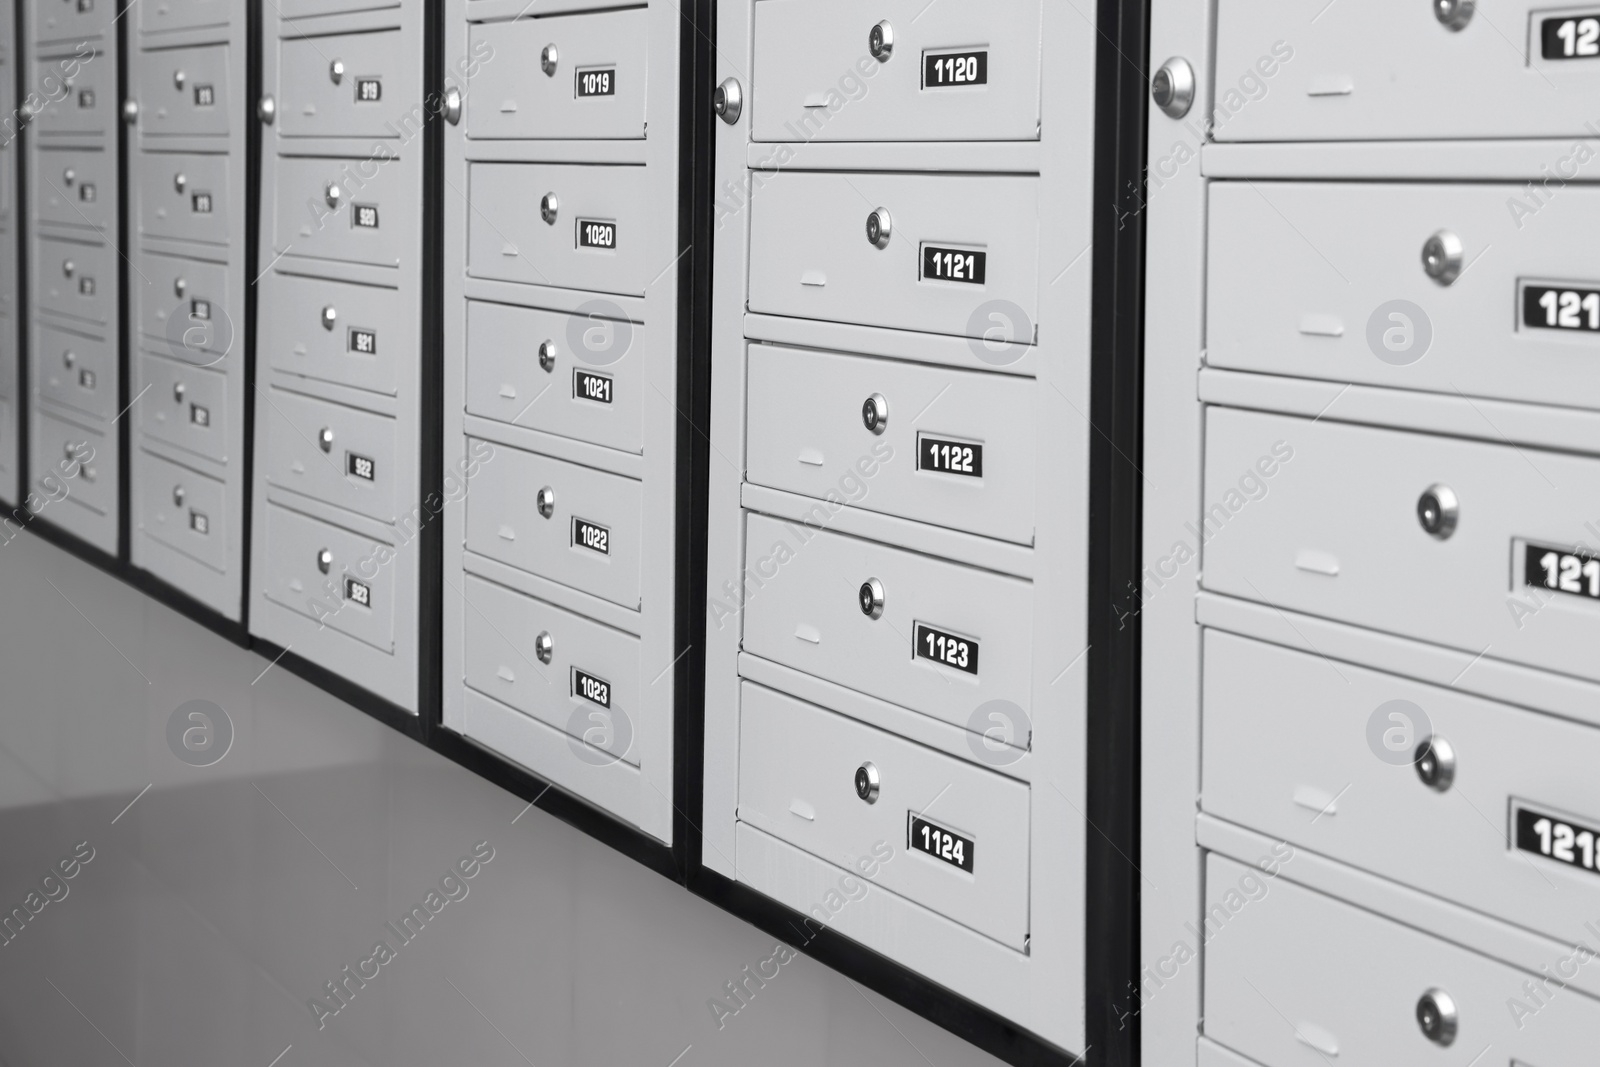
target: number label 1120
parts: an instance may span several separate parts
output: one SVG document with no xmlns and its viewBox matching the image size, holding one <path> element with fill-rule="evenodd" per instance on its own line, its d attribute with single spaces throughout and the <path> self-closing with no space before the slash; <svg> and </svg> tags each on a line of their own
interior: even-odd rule
<svg viewBox="0 0 1600 1067">
<path fill-rule="evenodd" d="M 1600 832 L 1572 821 L 1524 807 L 1518 806 L 1515 811 L 1515 845 L 1518 850 L 1533 853 L 1558 862 L 1592 872 L 1596 872 L 1596 840 Z"/>
<path fill-rule="evenodd" d="M 924 853 L 969 873 L 973 873 L 974 865 L 975 842 L 971 839 L 936 825 L 912 813 L 908 813 L 908 845 L 912 850 Z"/>
</svg>

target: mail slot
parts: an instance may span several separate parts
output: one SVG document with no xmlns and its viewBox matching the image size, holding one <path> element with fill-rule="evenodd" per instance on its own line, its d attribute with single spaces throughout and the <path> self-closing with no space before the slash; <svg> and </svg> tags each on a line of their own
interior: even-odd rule
<svg viewBox="0 0 1600 1067">
<path fill-rule="evenodd" d="M 1269 879 L 1261 870 L 1213 854 L 1207 859 L 1204 928 L 1192 936 L 1204 936 L 1205 1035 L 1264 1064 L 1314 1066 L 1328 1063 L 1385 1064 L 1467 1061 L 1486 1047 L 1496 1063 L 1555 1064 L 1570 1061 L 1574 1050 L 1585 1048 L 1600 1021 L 1600 1002 L 1547 976 L 1559 971 L 1570 978 L 1591 956 L 1575 957 L 1571 945 L 1594 941 L 1581 927 L 1550 947 L 1549 971 L 1524 971 L 1278 877 Z M 1553 990 L 1554 995 L 1530 999 L 1528 988 Z M 1518 1005 L 1537 1012 L 1536 1020 L 1516 1012 Z M 1424 1028 L 1421 1017 L 1431 1018 L 1434 1038 Z M 1293 870 L 1293 858 L 1273 870 Z"/>
<path fill-rule="evenodd" d="M 398 28 L 362 33 L 310 36 L 300 30 L 286 30 L 280 43 L 278 79 L 278 122 L 281 136 L 414 138 L 420 135 L 426 115 L 422 105 L 420 63 L 412 48 L 405 47 L 408 35 Z"/>
<path fill-rule="evenodd" d="M 1447 646 L 1460 651 L 1600 680 L 1600 661 L 1592 653 L 1600 634 L 1600 564 L 1597 559 L 1594 502 L 1600 499 L 1600 460 L 1530 448 L 1216 408 L 1208 416 L 1205 452 L 1204 585 L 1210 590 Z"/>
<path fill-rule="evenodd" d="M 466 94 L 467 132 L 474 139 L 516 138 L 549 139 L 644 138 L 650 13 L 644 6 L 632 9 L 470 25 L 469 55 L 483 58 Z"/>
<path fill-rule="evenodd" d="M 134 391 L 141 396 L 137 411 L 137 424 L 143 433 L 200 457 L 211 463 L 228 464 L 230 440 L 227 373 L 219 369 L 204 368 L 141 352 L 137 357 L 139 371 Z"/>
<path fill-rule="evenodd" d="M 227 571 L 229 527 L 227 487 L 222 480 L 141 450 L 134 460 L 142 466 L 139 482 L 142 488 L 136 506 L 136 520 L 141 530 L 150 537 L 221 574 Z"/>
<path fill-rule="evenodd" d="M 207 155 L 142 152 L 136 157 L 137 177 L 135 206 L 138 232 L 145 236 L 178 239 L 226 247 L 233 228 L 230 222 L 230 170 L 237 165 L 229 156 L 222 154 Z"/>
<path fill-rule="evenodd" d="M 50 149 L 39 147 L 32 153 L 33 201 L 36 222 L 85 229 L 112 236 L 117 206 L 115 156 L 103 150 L 90 148 Z"/>
<path fill-rule="evenodd" d="M 569 735 L 580 759 L 599 764 L 616 761 L 639 766 L 641 697 L 639 638 L 467 574 L 463 591 L 465 597 L 463 650 L 466 685 Z"/>
<path fill-rule="evenodd" d="M 991 328 L 990 311 L 1006 309 L 1026 320 L 1016 339 L 1032 342 L 1030 325 L 1037 320 L 1039 238 L 1037 179 L 1025 177 L 788 172 L 766 175 L 761 191 L 751 202 L 749 305 L 751 311 L 980 338 Z"/>
<path fill-rule="evenodd" d="M 1600 84 L 1600 45 L 1582 24 L 1600 8 L 1533 0 L 1495 3 L 1358 0 L 1328 5 L 1283 3 L 1278 0 L 1221 0 L 1217 9 L 1215 138 L 1226 141 L 1588 137 Z"/>
<path fill-rule="evenodd" d="M 466 409 L 472 414 L 635 453 L 642 452 L 645 383 L 642 374 L 648 336 L 645 326 L 617 316 L 618 307 L 594 300 L 583 313 L 564 313 L 471 300 L 467 306 Z"/>
<path fill-rule="evenodd" d="M 1040 82 L 1042 14 L 1041 0 L 990 0 L 984 3 L 927 4 L 925 0 L 891 0 L 867 8 L 849 0 L 765 0 L 754 5 L 754 71 L 751 79 L 753 133 L 757 141 L 848 141 L 1037 140 L 1040 132 Z"/>
<path fill-rule="evenodd" d="M 420 227 L 418 176 L 419 159 L 414 148 L 403 149 L 404 156 L 379 148 L 368 158 L 280 157 L 275 161 L 276 175 L 273 229 L 275 251 L 262 250 L 268 263 L 278 254 L 395 268 L 414 255 Z"/>
<path fill-rule="evenodd" d="M 1027 712 L 1031 702 L 1033 643 L 1031 583 L 811 526 L 752 514 L 747 519 L 745 574 L 720 573 L 714 562 L 710 576 L 713 620 L 731 626 L 741 584 L 744 650 L 966 728 L 981 704 L 1003 699 Z"/>
<path fill-rule="evenodd" d="M 32 373 L 41 398 L 103 420 L 111 420 L 118 411 L 117 384 L 117 362 L 115 346 L 108 341 L 86 334 L 38 321 L 34 325 Z"/>
<path fill-rule="evenodd" d="M 265 454 L 257 453 L 257 471 L 271 483 L 388 524 L 397 521 L 398 454 L 395 419 L 274 387 L 259 415 L 267 421 Z"/>
<path fill-rule="evenodd" d="M 1562 941 L 1600 914 L 1600 878 L 1592 841 L 1600 829 L 1600 800 L 1593 787 L 1593 769 L 1600 757 L 1600 729 L 1343 663 L 1335 670 L 1324 658 L 1210 630 L 1205 638 L 1202 808 L 1207 812 Z"/>
<path fill-rule="evenodd" d="M 642 544 L 642 487 L 638 481 L 584 466 L 499 445 L 474 480 L 467 500 L 466 549 L 634 609 L 639 609 Z"/>
<path fill-rule="evenodd" d="M 395 569 L 392 562 L 394 547 L 271 502 L 266 507 L 266 571 L 261 580 L 264 596 L 277 604 L 385 652 L 394 652 Z"/>
<path fill-rule="evenodd" d="M 607 293 L 641 295 L 671 260 L 673 252 L 653 238 L 661 226 L 648 190 L 655 175 L 642 166 L 599 166 L 556 164 L 470 164 L 468 269 L 471 276 Z"/>
<path fill-rule="evenodd" d="M 235 108 L 231 95 L 230 55 L 228 45 L 205 46 L 146 50 L 140 53 L 138 62 L 131 66 L 138 72 L 134 98 L 139 105 L 138 130 L 143 137 L 170 135 L 222 136 L 228 134 Z"/>
<path fill-rule="evenodd" d="M 1261 182 L 1213 182 L 1210 193 L 1207 359 L 1211 366 L 1443 393 L 1600 408 L 1600 381 L 1590 372 L 1600 353 L 1600 266 L 1575 235 L 1600 228 L 1600 190 L 1574 185 L 1539 204 L 1519 185 Z M 1430 276 L 1423 253 L 1432 241 L 1444 252 Z"/>
<path fill-rule="evenodd" d="M 341 384 L 389 396 L 397 394 L 400 367 L 417 356 L 420 321 L 415 307 L 407 307 L 397 289 L 330 281 L 271 270 L 261 281 L 263 303 L 280 311 L 260 317 L 261 353 L 274 372 Z"/>
<path fill-rule="evenodd" d="M 750 345 L 748 363 L 748 480 L 818 498 L 840 494 L 840 482 L 862 481 L 870 487 L 855 506 L 1026 544 L 1033 543 L 1035 478 L 1034 383 L 1032 379 L 768 345 Z M 886 418 L 864 416 L 865 405 L 881 405 Z"/>
</svg>

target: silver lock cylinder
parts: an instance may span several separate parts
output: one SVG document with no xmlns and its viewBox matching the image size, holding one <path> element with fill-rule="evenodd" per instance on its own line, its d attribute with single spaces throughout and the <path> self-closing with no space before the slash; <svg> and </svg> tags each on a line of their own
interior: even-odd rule
<svg viewBox="0 0 1600 1067">
<path fill-rule="evenodd" d="M 876 578 L 869 578 L 860 585 L 858 592 L 858 601 L 861 612 L 866 616 L 873 619 L 881 618 L 884 612 L 885 597 L 884 588 L 880 580 Z"/>
<path fill-rule="evenodd" d="M 185 73 L 181 70 L 174 71 L 173 80 L 175 89 L 182 91 L 186 82 L 186 78 Z"/>
<path fill-rule="evenodd" d="M 1459 237 L 1448 230 L 1440 230 L 1426 240 L 1421 255 L 1423 266 L 1428 276 L 1442 286 L 1449 286 L 1459 277 L 1464 266 L 1464 247 Z"/>
<path fill-rule="evenodd" d="M 76 179 L 76 174 L 74 168 L 68 167 L 63 172 L 63 181 L 69 187 L 73 185 Z"/>
<path fill-rule="evenodd" d="M 186 280 L 182 276 L 175 278 L 174 285 L 174 291 L 177 297 L 181 298 L 185 295 L 187 288 Z"/>
<path fill-rule="evenodd" d="M 176 191 L 181 194 L 186 190 L 187 180 L 185 173 L 179 172 L 174 176 L 174 186 Z"/>
<path fill-rule="evenodd" d="M 459 124 L 462 112 L 462 98 L 459 89 L 451 88 L 446 92 L 444 97 L 442 111 L 446 121 L 453 125 Z"/>
<path fill-rule="evenodd" d="M 880 778 L 878 770 L 873 763 L 869 761 L 861 764 L 855 772 L 853 785 L 858 798 L 869 804 L 876 803 L 880 793 Z"/>
<path fill-rule="evenodd" d="M 343 198 L 343 191 L 339 185 L 335 182 L 329 182 L 325 187 L 325 201 L 329 208 L 333 210 L 337 210 Z"/>
<path fill-rule="evenodd" d="M 1459 1018 L 1456 1005 L 1450 995 L 1441 989 L 1433 988 L 1424 993 L 1417 1002 L 1415 1013 L 1418 1024 L 1427 1039 L 1442 1047 L 1449 1047 L 1456 1038 L 1459 1026 Z"/>
<path fill-rule="evenodd" d="M 737 122 L 742 112 L 742 87 L 736 78 L 730 77 L 723 80 L 714 91 L 713 105 L 715 113 L 727 124 L 732 125 Z"/>
<path fill-rule="evenodd" d="M 318 442 L 321 449 L 326 453 L 330 452 L 334 441 L 334 432 L 328 427 L 323 427 L 318 434 Z"/>
<path fill-rule="evenodd" d="M 553 637 L 549 631 L 542 631 L 535 637 L 534 647 L 537 658 L 546 665 L 550 664 L 553 658 Z"/>
<path fill-rule="evenodd" d="M 256 111 L 258 119 L 262 124 L 270 126 L 274 123 L 276 112 L 276 105 L 274 96 L 269 94 L 261 96 L 258 102 Z"/>
<path fill-rule="evenodd" d="M 173 389 L 173 395 L 175 403 L 182 403 L 186 394 L 186 386 L 181 381 L 175 383 Z"/>
<path fill-rule="evenodd" d="M 1459 32 L 1470 23 L 1475 12 L 1475 0 L 1432 0 L 1435 14 L 1438 21 L 1452 32 Z"/>
<path fill-rule="evenodd" d="M 892 26 L 888 20 L 882 20 L 872 27 L 869 33 L 868 41 L 869 51 L 873 58 L 882 63 L 887 62 L 892 55 L 894 46 Z"/>
<path fill-rule="evenodd" d="M 124 101 L 122 108 L 122 115 L 125 122 L 130 125 L 136 123 L 140 110 L 138 102 L 132 99 Z"/>
<path fill-rule="evenodd" d="M 555 507 L 555 494 L 552 487 L 546 486 L 538 490 L 536 497 L 536 506 L 541 516 L 547 519 L 552 517 Z"/>
<path fill-rule="evenodd" d="M 1455 532 L 1459 518 L 1459 501 L 1455 493 L 1448 487 L 1441 484 L 1435 484 L 1424 491 L 1417 501 L 1417 516 L 1424 531 L 1438 540 L 1446 540 Z"/>
<path fill-rule="evenodd" d="M 317 565 L 320 572 L 327 575 L 330 571 L 333 558 L 331 551 L 326 548 L 322 548 L 317 554 Z"/>
<path fill-rule="evenodd" d="M 345 71 L 345 67 L 342 60 L 336 59 L 330 62 L 329 71 L 329 76 L 332 83 L 336 85 L 341 84 Z"/>
<path fill-rule="evenodd" d="M 74 275 L 76 268 L 74 261 L 69 259 L 63 261 L 62 267 L 64 276 L 69 278 Z"/>
<path fill-rule="evenodd" d="M 186 496 L 185 492 L 181 485 L 174 486 L 172 497 L 174 506 L 178 507 L 182 507 Z"/>
<path fill-rule="evenodd" d="M 1456 759 L 1453 746 L 1442 737 L 1426 737 L 1417 745 L 1414 766 L 1421 781 L 1430 788 L 1442 793 L 1448 791 L 1453 783 L 1456 766 Z"/>
<path fill-rule="evenodd" d="M 1182 119 L 1191 108 L 1195 94 L 1195 77 L 1191 65 L 1181 57 L 1171 57 L 1159 69 L 1151 80 L 1151 93 L 1153 101 L 1169 118 Z"/>
<path fill-rule="evenodd" d="M 558 350 L 553 340 L 546 339 L 540 343 L 537 350 L 540 367 L 547 372 L 552 372 L 555 366 Z"/>
<path fill-rule="evenodd" d="M 63 354 L 63 362 L 66 368 L 71 369 L 75 366 L 77 359 L 75 352 L 71 350 L 66 350 Z"/>
<path fill-rule="evenodd" d="M 546 223 L 552 225 L 556 222 L 559 211 L 559 198 L 551 191 L 542 197 L 540 203 L 540 212 L 542 220 Z"/>
<path fill-rule="evenodd" d="M 559 65 L 559 51 L 553 43 L 545 46 L 542 50 L 540 56 L 540 63 L 542 71 L 548 76 L 553 77 Z"/>
<path fill-rule="evenodd" d="M 881 250 L 886 248 L 890 242 L 892 231 L 892 219 L 888 210 L 883 207 L 878 207 L 871 212 L 867 218 L 865 226 L 866 235 L 870 244 Z"/>
<path fill-rule="evenodd" d="M 889 412 L 886 398 L 880 393 L 872 393 L 863 403 L 861 411 L 863 424 L 867 430 L 877 435 L 884 433 L 889 419 Z"/>
<path fill-rule="evenodd" d="M 337 311 L 331 304 L 322 308 L 320 314 L 320 321 L 322 326 L 326 330 L 332 331 L 336 325 L 337 317 Z"/>
</svg>

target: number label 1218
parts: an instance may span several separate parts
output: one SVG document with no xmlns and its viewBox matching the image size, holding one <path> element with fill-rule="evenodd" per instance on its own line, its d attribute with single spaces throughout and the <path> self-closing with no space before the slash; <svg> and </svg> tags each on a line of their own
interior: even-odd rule
<svg viewBox="0 0 1600 1067">
<path fill-rule="evenodd" d="M 1515 845 L 1518 850 L 1532 853 L 1581 869 L 1596 872 L 1596 840 L 1600 835 L 1599 831 L 1556 816 L 1519 806 L 1515 812 Z"/>
</svg>

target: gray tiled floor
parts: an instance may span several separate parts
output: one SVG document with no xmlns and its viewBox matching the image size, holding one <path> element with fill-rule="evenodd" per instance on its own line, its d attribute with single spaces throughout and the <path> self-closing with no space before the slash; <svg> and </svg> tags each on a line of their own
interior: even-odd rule
<svg viewBox="0 0 1600 1067">
<path fill-rule="evenodd" d="M 407 1065 L 640 1065 L 954 1065 L 998 1062 L 808 958 L 794 959 L 720 1026 L 708 1002 L 775 950 L 771 938 L 358 712 L 211 633 L 28 534 L 0 546 L 0 909 L 23 908 L 0 949 L 0 1067 Z M 235 733 L 224 757 L 204 768 L 179 760 L 167 742 L 168 719 L 191 699 L 222 707 Z M 490 857 L 466 880 L 445 875 L 475 849 Z M 394 928 L 415 903 L 429 918 L 403 940 Z M 338 1012 L 324 984 L 338 980 L 351 992 Z M 381 940 L 393 958 L 371 960 Z M 62 861 L 74 877 L 50 876 Z"/>
</svg>

